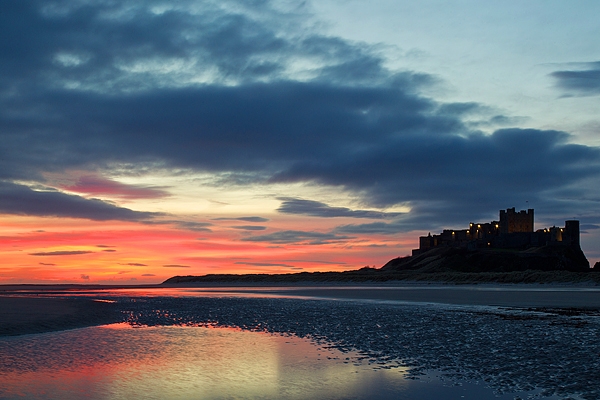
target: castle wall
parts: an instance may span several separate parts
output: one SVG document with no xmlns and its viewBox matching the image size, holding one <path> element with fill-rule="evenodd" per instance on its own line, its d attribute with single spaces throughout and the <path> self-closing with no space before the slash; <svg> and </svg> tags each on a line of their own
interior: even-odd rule
<svg viewBox="0 0 600 400">
<path fill-rule="evenodd" d="M 419 238 L 419 249 L 413 250 L 413 255 L 421 253 L 436 247 L 443 246 L 469 248 L 473 250 L 481 247 L 515 249 L 525 249 L 531 247 L 539 247 L 548 245 L 563 246 L 569 246 L 580 249 L 580 233 L 579 220 L 569 220 L 565 222 L 565 228 L 560 228 L 555 226 L 534 232 L 534 209 L 516 212 L 514 208 L 505 210 L 500 210 L 500 221 L 493 221 L 489 223 L 470 223 L 469 228 L 462 230 L 454 230 L 446 229 L 437 235 L 423 236 Z"/>
</svg>

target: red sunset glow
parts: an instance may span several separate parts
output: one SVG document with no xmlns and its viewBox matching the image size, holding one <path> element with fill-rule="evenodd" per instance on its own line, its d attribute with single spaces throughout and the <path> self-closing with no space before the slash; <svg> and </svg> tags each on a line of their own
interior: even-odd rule
<svg viewBox="0 0 600 400">
<path fill-rule="evenodd" d="M 146 224 L 134 222 L 101 222 L 51 218 L 13 217 L 4 219 L 5 233 L 0 242 L 0 251 L 3 255 L 4 265 L 0 273 L 0 283 L 57 283 L 117 283 L 122 284 L 157 283 L 175 275 L 199 275 L 213 273 L 290 273 L 306 271 L 339 271 L 359 268 L 368 265 L 381 265 L 412 246 L 412 237 L 405 244 L 397 238 L 379 237 L 338 239 L 334 238 L 298 238 L 296 242 L 283 243 L 289 239 L 260 242 L 243 241 L 253 232 L 234 228 L 241 221 L 211 221 L 210 230 L 202 231 L 187 230 L 176 223 Z M 286 220 L 281 222 L 271 221 L 273 227 L 259 232 L 263 235 L 273 231 L 285 231 L 297 225 L 298 221 Z M 243 222 L 245 229 L 254 225 Z"/>
</svg>

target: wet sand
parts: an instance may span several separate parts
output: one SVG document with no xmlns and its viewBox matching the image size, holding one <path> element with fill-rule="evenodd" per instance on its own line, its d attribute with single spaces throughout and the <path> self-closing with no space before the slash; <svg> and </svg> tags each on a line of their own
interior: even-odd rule
<svg viewBox="0 0 600 400">
<path fill-rule="evenodd" d="M 119 316 L 114 305 L 110 303 L 99 302 L 84 298 L 59 298 L 37 297 L 0 297 L 0 336 L 8 336 L 46 332 L 77 328 L 114 322 L 118 320 Z"/>
<path fill-rule="evenodd" d="M 221 293 L 226 296 L 252 294 L 289 297 L 339 299 L 365 301 L 389 301 L 513 307 L 523 308 L 534 307 L 591 309 L 600 311 L 600 288 L 596 287 L 533 285 L 445 285 L 405 284 L 377 286 L 373 285 L 281 286 L 256 286 L 232 287 L 226 284 L 220 285 L 189 285 L 162 287 L 155 285 L 143 287 L 125 287 L 129 289 L 150 289 L 161 292 L 170 297 L 172 289 L 188 289 L 192 296 L 203 296 L 201 292 L 208 291 L 215 295 Z M 12 287 L 6 286 L 0 287 L 0 336 L 7 336 L 55 331 L 118 322 L 121 318 L 115 304 L 95 301 L 89 298 L 75 297 L 59 297 L 91 289 L 86 287 L 66 288 L 60 285 L 27 287 L 27 294 L 23 295 L 24 286 Z M 93 289 L 117 289 L 112 287 L 94 287 Z"/>
<path fill-rule="evenodd" d="M 316 287 L 286 288 L 282 290 L 272 290 L 268 293 L 299 296 L 346 299 L 433 303 L 464 305 L 519 307 L 582 308 L 589 309 L 600 309 L 600 287 L 578 287 L 562 286 L 558 287 L 534 285 L 487 286 L 479 285 L 462 285 L 458 286 L 444 285 L 403 285 L 394 287 L 371 287 L 367 286 L 345 287 Z"/>
</svg>

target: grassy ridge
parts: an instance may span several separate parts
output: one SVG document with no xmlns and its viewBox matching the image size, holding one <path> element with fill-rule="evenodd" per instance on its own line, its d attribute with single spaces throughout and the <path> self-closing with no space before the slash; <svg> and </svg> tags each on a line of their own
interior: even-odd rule
<svg viewBox="0 0 600 400">
<path fill-rule="evenodd" d="M 167 284 L 204 283 L 351 283 L 385 282 L 400 281 L 449 283 L 458 284 L 496 283 L 516 284 L 521 283 L 542 283 L 581 284 L 600 285 L 600 272 L 541 271 L 537 270 L 531 270 L 508 272 L 463 272 L 448 270 L 431 273 L 416 271 L 403 271 L 391 272 L 366 267 L 359 270 L 342 272 L 323 272 L 288 274 L 246 274 L 242 275 L 230 274 L 215 274 L 200 276 L 175 276 L 162 283 Z"/>
</svg>

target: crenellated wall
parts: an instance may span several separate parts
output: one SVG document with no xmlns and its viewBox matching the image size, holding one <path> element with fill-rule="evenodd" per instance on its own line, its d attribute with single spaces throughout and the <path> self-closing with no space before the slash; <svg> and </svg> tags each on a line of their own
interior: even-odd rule
<svg viewBox="0 0 600 400">
<path fill-rule="evenodd" d="M 515 249 L 526 249 L 532 247 L 539 247 L 551 245 L 569 246 L 576 249 L 580 249 L 580 237 L 579 220 L 567 220 L 563 228 L 554 226 L 550 228 L 540 229 L 534 232 L 534 209 L 515 211 L 514 207 L 506 210 L 499 210 L 500 220 L 487 223 L 470 223 L 468 229 L 458 230 L 445 229 L 441 234 L 424 236 L 419 238 L 419 249 L 413 250 L 413 256 L 433 248 L 445 246 L 446 247 L 467 248 L 472 250 L 480 248 Z"/>
</svg>

